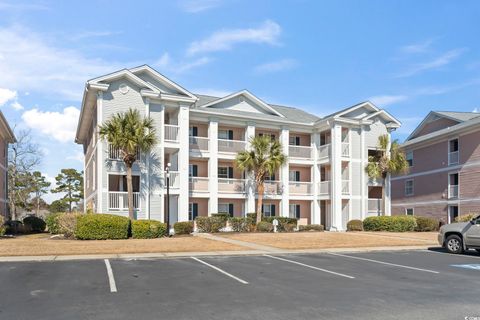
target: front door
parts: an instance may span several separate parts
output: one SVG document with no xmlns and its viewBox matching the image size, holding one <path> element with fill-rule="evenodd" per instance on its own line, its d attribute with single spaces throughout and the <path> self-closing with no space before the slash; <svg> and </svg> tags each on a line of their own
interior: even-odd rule
<svg viewBox="0 0 480 320">
<path fill-rule="evenodd" d="M 467 246 L 471 246 L 480 247 L 480 217 L 474 221 L 474 224 L 469 227 L 465 234 L 466 242 Z"/>
</svg>

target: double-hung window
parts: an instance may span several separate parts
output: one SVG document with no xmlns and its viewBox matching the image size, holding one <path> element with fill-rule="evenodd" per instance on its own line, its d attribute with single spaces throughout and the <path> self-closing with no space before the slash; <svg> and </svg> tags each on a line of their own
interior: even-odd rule
<svg viewBox="0 0 480 320">
<path fill-rule="evenodd" d="M 274 204 L 263 204 L 262 207 L 262 212 L 264 216 L 275 216 L 275 209 L 276 209 Z"/>
<path fill-rule="evenodd" d="M 412 196 L 414 193 L 414 181 L 412 180 L 406 180 L 405 183 L 405 195 L 408 196 Z"/>
<path fill-rule="evenodd" d="M 300 219 L 300 205 L 298 204 L 289 204 L 289 217 L 292 218 Z"/>
<path fill-rule="evenodd" d="M 408 164 L 409 167 L 412 167 L 414 162 L 413 161 L 413 151 L 410 151 L 406 153 L 406 160 Z"/>
<path fill-rule="evenodd" d="M 449 139 L 448 156 L 448 164 L 451 165 L 458 164 L 459 162 L 459 144 L 458 139 L 451 139 L 450 141 Z"/>
</svg>

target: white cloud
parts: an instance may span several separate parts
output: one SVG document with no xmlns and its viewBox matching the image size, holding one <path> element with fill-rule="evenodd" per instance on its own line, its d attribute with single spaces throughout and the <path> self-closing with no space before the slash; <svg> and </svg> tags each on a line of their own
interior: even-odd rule
<svg viewBox="0 0 480 320">
<path fill-rule="evenodd" d="M 447 65 L 460 56 L 467 49 L 463 48 L 451 50 L 434 59 L 430 61 L 414 65 L 405 71 L 400 73 L 395 76 L 399 78 L 402 77 L 407 77 L 415 75 L 422 72 L 430 70 L 439 68 Z"/>
<path fill-rule="evenodd" d="M 297 66 L 297 61 L 293 59 L 284 59 L 276 61 L 275 61 L 259 65 L 254 68 L 254 72 L 261 74 L 269 73 L 283 71 L 291 69 Z"/>
<path fill-rule="evenodd" d="M 219 0 L 184 0 L 186 1 L 181 1 L 180 4 L 181 9 L 187 12 L 192 13 L 198 13 L 212 9 L 217 7 L 221 5 L 223 3 Z"/>
<path fill-rule="evenodd" d="M 214 32 L 212 35 L 202 40 L 191 43 L 187 51 L 187 54 L 192 55 L 200 53 L 220 51 L 226 51 L 232 49 L 235 44 L 242 43 L 253 43 L 274 45 L 278 44 L 278 39 L 281 33 L 281 27 L 273 21 L 267 20 L 257 28 L 235 29 L 226 29 Z"/>
<path fill-rule="evenodd" d="M 6 104 L 8 102 L 17 98 L 17 92 L 15 91 L 4 88 L 0 88 L 0 106 L 2 106 Z"/>
<path fill-rule="evenodd" d="M 34 130 L 37 130 L 46 135 L 51 137 L 56 140 L 62 142 L 73 142 L 75 136 L 77 123 L 81 111 L 75 107 L 71 106 L 63 109 L 63 112 L 41 111 L 35 108 L 24 112 L 22 118 L 26 125 L 28 127 Z"/>
<path fill-rule="evenodd" d="M 477 107 L 473 109 L 472 112 L 477 113 L 479 112 L 479 107 L 478 109 Z"/>
<path fill-rule="evenodd" d="M 387 105 L 395 104 L 396 103 L 407 100 L 409 96 L 403 95 L 380 95 L 376 96 L 373 96 L 367 99 L 376 105 L 383 107 Z"/>
<path fill-rule="evenodd" d="M 163 71 L 164 70 L 168 71 L 172 73 L 183 73 L 195 68 L 211 63 L 212 59 L 208 57 L 202 57 L 189 61 L 176 62 L 170 57 L 169 53 L 165 52 L 156 62 L 153 63 L 153 67 L 158 68 Z"/>
<path fill-rule="evenodd" d="M 80 151 L 75 151 L 72 155 L 68 156 L 67 155 L 67 159 L 72 160 L 79 161 L 77 162 L 83 163 L 84 161 L 84 154 Z"/>
<path fill-rule="evenodd" d="M 411 54 L 418 53 L 424 53 L 428 51 L 434 41 L 433 39 L 429 39 L 423 42 L 406 45 L 400 48 L 401 51 L 405 53 Z"/>
<path fill-rule="evenodd" d="M 24 109 L 23 105 L 21 105 L 18 101 L 14 101 L 11 105 L 12 108 L 17 111 L 22 110 Z"/>
</svg>

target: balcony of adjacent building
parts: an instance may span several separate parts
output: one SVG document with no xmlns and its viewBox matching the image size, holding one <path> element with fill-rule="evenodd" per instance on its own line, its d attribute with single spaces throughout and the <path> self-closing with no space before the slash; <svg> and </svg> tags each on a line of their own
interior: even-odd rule
<svg viewBox="0 0 480 320">
<path fill-rule="evenodd" d="M 331 132 L 329 131 L 324 131 L 320 133 L 320 144 L 317 151 L 319 161 L 320 160 L 329 160 L 331 152 Z"/>
<path fill-rule="evenodd" d="M 448 199 L 458 199 L 459 197 L 459 174 L 457 173 L 450 173 L 448 179 L 449 179 L 448 188 Z"/>
<path fill-rule="evenodd" d="M 265 181 L 264 182 L 264 193 L 267 197 L 278 196 L 283 194 L 283 189 L 284 187 L 279 177 L 279 173 L 278 171 L 273 174 L 267 177 Z"/>
<path fill-rule="evenodd" d="M 326 164 L 324 165 L 320 165 L 320 180 L 319 184 L 318 189 L 319 196 L 324 197 L 329 197 L 331 193 L 331 168 L 330 164 Z"/>
<path fill-rule="evenodd" d="M 205 152 L 209 151 L 208 125 L 209 124 L 197 122 L 191 122 L 189 128 L 189 145 L 190 155 L 196 155 L 203 156 Z"/>
<path fill-rule="evenodd" d="M 173 148 L 165 148 L 164 159 L 165 164 L 169 163 L 170 165 L 168 179 L 169 188 L 171 193 L 178 193 L 180 186 L 180 173 L 178 167 L 179 149 Z M 151 179 L 150 184 L 155 183 Z M 167 183 L 165 179 L 165 187 Z M 153 175 L 149 176 L 152 179 Z"/>
<path fill-rule="evenodd" d="M 383 215 L 383 210 L 382 190 L 383 188 L 379 186 L 369 186 L 368 191 L 368 200 L 367 208 L 369 217 L 370 216 L 379 216 Z"/>
<path fill-rule="evenodd" d="M 209 184 L 208 163 L 208 159 L 199 159 L 193 160 L 191 159 L 189 163 L 189 189 L 190 193 L 208 194 L 209 190 Z"/>
<path fill-rule="evenodd" d="M 225 126 L 219 125 L 218 130 L 218 151 L 220 157 L 224 153 L 234 155 L 239 152 L 245 150 L 246 146 L 245 135 L 245 128 L 241 127 L 237 127 Z"/>
<path fill-rule="evenodd" d="M 311 166 L 289 165 L 289 195 L 294 196 L 309 196 L 313 195 L 312 170 L 313 167 Z"/>
<path fill-rule="evenodd" d="M 108 174 L 108 211 L 123 212 L 128 212 L 128 204 L 127 179 L 126 175 L 114 174 Z M 140 198 L 140 175 L 132 175 L 133 199 L 133 206 L 136 211 L 140 210 L 141 203 Z"/>
<path fill-rule="evenodd" d="M 289 132 L 289 144 L 288 148 L 289 148 L 288 152 L 290 161 L 301 160 L 313 160 L 313 149 L 311 146 L 311 134 L 294 132 Z"/>
<path fill-rule="evenodd" d="M 341 192 L 343 196 L 349 196 L 351 193 L 351 188 L 350 171 L 349 164 L 346 162 L 342 162 L 342 166 L 341 168 L 342 170 L 341 175 L 342 179 Z"/>
<path fill-rule="evenodd" d="M 236 167 L 233 160 L 218 160 L 218 171 L 217 175 L 218 179 L 218 194 L 245 194 L 246 191 L 247 181 L 245 178 L 244 172 Z"/>
<path fill-rule="evenodd" d="M 180 128 L 178 124 L 178 115 L 179 109 L 177 108 L 171 108 L 167 107 L 165 108 L 164 131 L 164 137 L 165 143 L 171 144 L 175 144 L 179 142 L 179 132 Z"/>
</svg>

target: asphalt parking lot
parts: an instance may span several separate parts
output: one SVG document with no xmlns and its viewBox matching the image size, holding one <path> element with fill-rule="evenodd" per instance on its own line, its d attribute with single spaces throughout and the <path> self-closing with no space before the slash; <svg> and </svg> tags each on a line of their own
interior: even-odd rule
<svg viewBox="0 0 480 320">
<path fill-rule="evenodd" d="M 480 317 L 480 254 L 456 256 L 439 251 L 396 251 L 386 252 L 302 254 L 251 256 L 190 257 L 169 259 L 65 261 L 43 262 L 0 262 L 0 319 L 233 319 L 462 319 Z"/>
</svg>

